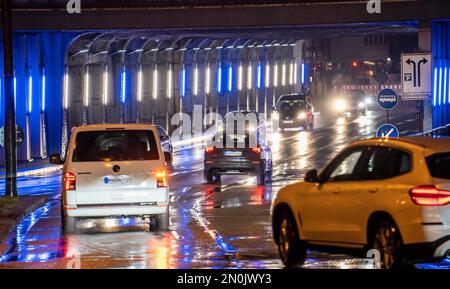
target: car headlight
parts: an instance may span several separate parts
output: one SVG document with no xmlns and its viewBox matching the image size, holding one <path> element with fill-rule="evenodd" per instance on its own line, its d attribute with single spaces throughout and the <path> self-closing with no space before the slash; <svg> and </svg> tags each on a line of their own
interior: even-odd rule
<svg viewBox="0 0 450 289">
<path fill-rule="evenodd" d="M 361 102 L 358 104 L 358 108 L 362 109 L 365 108 L 366 105 L 365 102 Z"/>
<path fill-rule="evenodd" d="M 299 120 L 303 120 L 306 119 L 306 113 L 304 112 L 300 112 L 297 117 Z"/>
<path fill-rule="evenodd" d="M 335 106 L 335 110 L 338 112 L 343 112 L 347 109 L 347 105 L 346 101 L 342 99 L 338 99 L 337 101 L 336 99 L 334 106 Z"/>
<path fill-rule="evenodd" d="M 371 105 L 373 103 L 373 99 L 370 97 L 366 97 L 364 101 L 366 105 L 367 106 Z"/>
</svg>

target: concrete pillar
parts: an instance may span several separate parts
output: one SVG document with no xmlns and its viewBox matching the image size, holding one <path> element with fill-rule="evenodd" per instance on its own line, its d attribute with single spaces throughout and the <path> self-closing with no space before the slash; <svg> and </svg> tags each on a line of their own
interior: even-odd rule
<svg viewBox="0 0 450 289">
<path fill-rule="evenodd" d="M 424 21 L 419 23 L 418 39 L 418 52 L 431 53 L 432 49 L 432 36 L 431 23 L 428 21 Z M 422 118 L 423 122 L 422 127 L 423 131 L 430 131 L 433 127 L 433 110 L 431 102 L 431 99 L 423 102 L 423 114 Z"/>
</svg>

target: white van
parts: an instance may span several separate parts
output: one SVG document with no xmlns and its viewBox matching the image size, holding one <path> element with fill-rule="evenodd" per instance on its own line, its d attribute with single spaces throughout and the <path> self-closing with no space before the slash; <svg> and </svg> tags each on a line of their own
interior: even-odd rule
<svg viewBox="0 0 450 289">
<path fill-rule="evenodd" d="M 106 125 L 92 125 L 77 127 L 73 129 L 65 160 L 62 160 L 60 155 L 53 155 L 49 158 L 52 164 L 63 164 L 63 173 L 61 203 L 62 224 L 66 233 L 76 230 L 76 222 L 78 218 L 105 218 L 136 217 L 148 219 L 153 224 L 160 229 L 167 229 L 169 220 L 169 192 L 165 159 L 156 127 L 151 125 L 127 124 L 110 124 Z"/>
</svg>

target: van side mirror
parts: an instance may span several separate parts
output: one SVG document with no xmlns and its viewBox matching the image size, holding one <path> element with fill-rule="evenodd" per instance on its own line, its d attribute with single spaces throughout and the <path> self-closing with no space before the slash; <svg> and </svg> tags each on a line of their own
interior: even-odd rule
<svg viewBox="0 0 450 289">
<path fill-rule="evenodd" d="M 64 164 L 64 162 L 61 158 L 60 154 L 54 154 L 50 156 L 49 161 L 51 164 L 60 165 Z"/>
<path fill-rule="evenodd" d="M 305 176 L 304 181 L 310 183 L 316 183 L 320 182 L 318 174 L 318 171 L 314 169 L 315 170 L 308 171 Z"/>
</svg>

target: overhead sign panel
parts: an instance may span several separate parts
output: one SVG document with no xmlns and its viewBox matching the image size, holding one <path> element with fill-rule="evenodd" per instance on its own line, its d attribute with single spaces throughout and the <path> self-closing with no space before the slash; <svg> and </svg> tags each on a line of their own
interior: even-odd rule
<svg viewBox="0 0 450 289">
<path fill-rule="evenodd" d="M 402 100 L 429 100 L 432 95 L 432 55 L 429 53 L 417 53 L 413 54 L 402 54 L 401 64 L 402 72 Z"/>
</svg>

